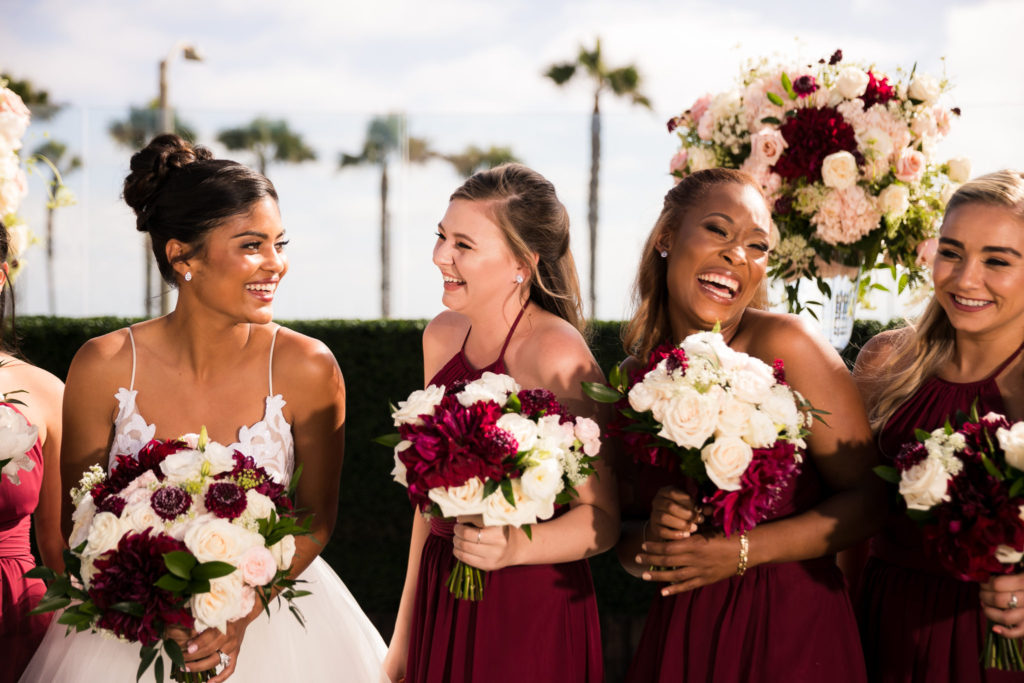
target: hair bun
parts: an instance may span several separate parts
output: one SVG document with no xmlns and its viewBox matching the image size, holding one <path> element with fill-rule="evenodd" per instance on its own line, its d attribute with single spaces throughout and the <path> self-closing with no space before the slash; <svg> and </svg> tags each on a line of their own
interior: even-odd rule
<svg viewBox="0 0 1024 683">
<path fill-rule="evenodd" d="M 179 170 L 197 162 L 212 159 L 213 155 L 209 149 L 198 145 L 194 146 L 177 135 L 171 134 L 163 134 L 156 137 L 144 148 L 132 156 L 130 163 L 131 171 L 125 180 L 123 191 L 124 201 L 136 212 L 138 230 L 147 232 L 148 218 L 158 193 L 167 178 Z"/>
</svg>

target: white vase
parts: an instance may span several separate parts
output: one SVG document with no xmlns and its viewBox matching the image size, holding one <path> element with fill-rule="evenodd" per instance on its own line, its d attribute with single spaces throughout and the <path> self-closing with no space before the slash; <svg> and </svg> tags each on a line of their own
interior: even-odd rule
<svg viewBox="0 0 1024 683">
<path fill-rule="evenodd" d="M 829 343 L 840 352 L 847 346 L 852 336 L 859 285 L 859 272 L 853 277 L 843 274 L 823 279 L 831 291 L 831 296 L 823 296 L 823 303 L 820 320 L 822 330 Z"/>
</svg>

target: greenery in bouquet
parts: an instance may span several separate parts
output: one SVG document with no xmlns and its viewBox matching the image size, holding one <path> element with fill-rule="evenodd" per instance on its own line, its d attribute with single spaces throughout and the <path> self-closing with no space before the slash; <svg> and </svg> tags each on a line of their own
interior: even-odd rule
<svg viewBox="0 0 1024 683">
<path fill-rule="evenodd" d="M 667 123 L 680 140 L 680 148 L 670 162 L 670 173 L 677 178 L 713 166 L 736 168 L 750 173 L 761 185 L 771 204 L 780 239 L 772 253 L 770 275 L 783 281 L 790 311 L 799 311 L 798 286 L 801 277 L 814 280 L 823 294 L 831 295 L 827 280 L 837 275 L 860 276 L 860 294 L 882 286 L 871 279 L 874 268 L 890 269 L 901 290 L 924 282 L 945 201 L 970 174 L 970 163 L 962 158 L 936 162 L 936 145 L 949 131 L 952 118 L 960 113 L 941 102 L 950 82 L 913 69 L 906 75 L 889 76 L 873 66 L 845 62 L 839 49 L 829 59 L 803 65 L 784 65 L 763 59 L 746 66 L 738 85 L 724 92 L 700 96 L 687 110 Z"/>
</svg>

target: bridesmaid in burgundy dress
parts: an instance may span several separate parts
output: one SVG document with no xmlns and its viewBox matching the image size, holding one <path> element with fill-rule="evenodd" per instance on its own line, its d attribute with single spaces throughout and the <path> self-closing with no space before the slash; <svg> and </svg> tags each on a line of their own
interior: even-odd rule
<svg viewBox="0 0 1024 683">
<path fill-rule="evenodd" d="M 59 571 L 63 568 L 62 552 L 64 545 L 60 527 L 61 493 L 59 459 L 63 384 L 50 373 L 30 365 L 6 352 L 0 351 L 0 394 L 22 389 L 27 393 L 13 395 L 26 405 L 14 406 L 38 431 L 38 438 L 29 455 L 35 465 L 32 470 L 19 472 L 19 484 L 15 485 L 6 477 L 0 476 L 0 683 L 11 683 L 17 681 L 45 633 L 52 615 L 29 616 L 28 612 L 34 607 L 46 590 L 42 580 L 24 578 L 23 574 L 36 565 L 30 547 L 30 528 L 34 516 L 36 541 L 44 564 Z M 0 312 L 5 309 L 8 295 L 7 231 L 0 222 Z M 0 313 L 0 329 L 4 323 Z"/>
<path fill-rule="evenodd" d="M 635 369 L 655 345 L 719 325 L 728 345 L 771 364 L 777 358 L 784 362 L 788 382 L 817 408 L 827 411 L 827 424 L 814 423 L 800 475 L 783 496 L 773 517 L 745 534 L 727 537 L 720 531 L 703 525 L 703 513 L 686 492 L 686 481 L 674 472 L 649 467 L 627 480 L 635 486 L 622 488 L 623 510 L 647 521 L 625 528 L 617 550 L 625 568 L 642 579 L 663 584 L 653 603 L 627 678 L 631 682 L 828 681 L 832 683 L 866 680 L 854 613 L 833 553 L 870 535 L 884 516 L 884 486 L 871 470 L 876 461 L 868 424 L 857 390 L 842 360 L 828 344 L 797 317 L 760 310 L 768 254 L 776 236 L 766 201 L 756 181 L 744 172 L 713 168 L 690 175 L 668 192 L 661 214 L 644 247 L 636 284 L 637 311 L 625 329 L 625 349 L 632 354 L 623 367 Z"/>
<path fill-rule="evenodd" d="M 977 178 L 961 187 L 948 202 L 933 270 L 934 296 L 916 325 L 876 336 L 861 350 L 855 371 L 884 458 L 892 459 L 903 444 L 914 440 L 914 428 L 933 430 L 977 402 L 979 415 L 994 410 L 1014 420 L 1024 419 L 1024 206 L 1024 177 L 1018 172 L 1002 171 Z M 861 631 L 870 680 L 887 682 L 970 683 L 984 681 L 1024 681 L 1024 675 L 983 669 L 978 663 L 986 632 L 986 616 L 997 624 L 995 631 L 1011 637 L 1024 637 L 1024 576 L 1003 576 L 979 587 L 976 583 L 960 582 L 946 574 L 924 544 L 919 528 L 901 513 L 893 516 L 872 543 L 861 591 L 860 610 Z"/>
<path fill-rule="evenodd" d="M 483 527 L 479 517 L 460 518 L 455 524 L 414 516 L 407 576 L 395 629 L 384 669 L 392 681 L 435 683 L 486 681 L 490 683 L 600 683 L 603 677 L 599 624 L 591 576 L 585 558 L 613 547 L 620 523 L 611 468 L 598 461 L 596 475 L 578 489 L 579 497 L 547 521 L 532 526 L 532 541 L 517 527 Z M 475 380 L 485 371 L 510 374 L 524 388 L 548 388 L 576 415 L 593 415 L 598 408 L 582 395 L 581 381 L 602 381 L 601 373 L 580 332 L 583 326 L 577 277 L 569 246 L 568 217 L 551 184 L 537 173 L 516 163 L 475 174 L 452 195 L 448 209 L 440 223 L 433 258 L 443 277 L 443 303 L 448 309 L 428 324 L 423 341 L 425 378 L 429 385 Z M 483 600 L 476 602 L 458 600 L 450 594 L 445 581 L 456 559 L 488 571 Z"/>
</svg>

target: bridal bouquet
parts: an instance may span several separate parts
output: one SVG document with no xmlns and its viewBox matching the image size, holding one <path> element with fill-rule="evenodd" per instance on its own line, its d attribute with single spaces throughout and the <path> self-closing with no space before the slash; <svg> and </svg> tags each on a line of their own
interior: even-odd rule
<svg viewBox="0 0 1024 683">
<path fill-rule="evenodd" d="M 823 292 L 829 294 L 824 280 L 843 273 L 853 277 L 862 272 L 861 292 L 870 286 L 870 272 L 874 267 L 904 268 L 898 288 L 921 283 L 944 206 L 956 187 L 970 177 L 970 163 L 961 157 L 939 164 L 935 158 L 936 143 L 949 132 L 951 117 L 960 113 L 940 103 L 949 81 L 913 71 L 908 76 L 892 77 L 871 66 L 844 62 L 840 50 L 815 64 L 774 64 L 764 60 L 747 66 L 738 85 L 722 93 L 704 95 L 667 124 L 680 137 L 680 148 L 669 164 L 675 178 L 714 166 L 743 169 L 756 177 L 774 207 L 773 216 L 782 238 L 772 253 L 772 275 L 784 279 L 790 308 L 798 311 L 796 279 L 803 277 L 815 279 Z"/>
<path fill-rule="evenodd" d="M 407 487 L 409 499 L 420 511 L 444 518 L 481 514 L 485 525 L 511 525 L 520 527 L 530 536 L 530 524 L 553 517 L 556 504 L 569 503 L 576 489 L 593 471 L 592 464 L 600 448 L 600 428 L 589 418 L 571 416 L 550 391 L 542 389 L 523 389 L 508 375 L 487 372 L 478 380 L 451 388 L 432 385 L 414 392 L 394 410 L 392 416 L 399 433 L 377 439 L 380 443 L 394 448 L 394 480 Z M 447 582 L 451 593 L 460 599 L 481 600 L 483 595 L 483 572 L 458 561 Z"/>
<path fill-rule="evenodd" d="M 30 471 L 35 467 L 35 462 L 29 457 L 28 453 L 36 443 L 38 435 L 38 428 L 32 425 L 13 407 L 4 403 L 0 403 L 0 474 L 7 477 L 13 485 L 20 485 L 19 470 Z M 8 403 L 15 401 L 4 396 L 4 400 Z"/>
<path fill-rule="evenodd" d="M 165 628 L 226 630 L 227 623 L 250 614 L 258 598 L 269 614 L 269 597 L 278 588 L 298 620 L 303 619 L 291 600 L 309 593 L 294 589 L 295 581 L 288 578 L 295 551 L 295 536 L 309 533 L 309 520 L 297 521 L 288 490 L 251 459 L 208 439 L 204 428 L 195 440 L 150 441 L 135 455 L 119 455 L 108 477 L 99 466 L 93 466 L 71 492 L 74 508 L 70 550 L 65 552 L 66 574 L 59 575 L 42 566 L 27 575 L 48 580 L 48 590 L 35 612 L 46 612 L 66 608 L 57 621 L 72 629 L 105 632 L 142 646 L 139 676 L 155 661 L 156 680 L 163 681 L 162 649 L 174 663 L 173 679 L 181 681 L 206 681 L 213 672 L 185 673 L 179 644 L 165 636 Z"/>
<path fill-rule="evenodd" d="M 1024 571 L 1024 421 L 1011 423 L 1002 415 L 990 413 L 979 419 L 975 409 L 956 429 L 950 424 L 930 432 L 916 430 L 917 441 L 906 444 L 895 459 L 895 467 L 883 466 L 875 469 L 882 477 L 898 486 L 909 516 L 921 525 L 925 541 L 944 568 L 961 581 L 985 582 L 993 576 Z M 985 667 L 1024 672 L 1024 649 L 1021 642 L 996 635 L 989 630 L 982 661 Z"/>
<path fill-rule="evenodd" d="M 646 366 L 630 376 L 616 368 L 610 373 L 610 386 L 588 382 L 584 389 L 597 401 L 620 404 L 618 414 L 609 427 L 609 433 L 622 439 L 635 461 L 669 468 L 677 466 L 696 483 L 705 505 L 712 507 L 714 523 L 728 535 L 746 532 L 771 515 L 784 490 L 798 474 L 811 420 L 816 413 L 800 394 L 786 384 L 782 362 L 777 360 L 772 368 L 755 357 L 731 349 L 717 331 L 691 334 L 677 347 L 667 344 L 654 349 Z"/>
</svg>

